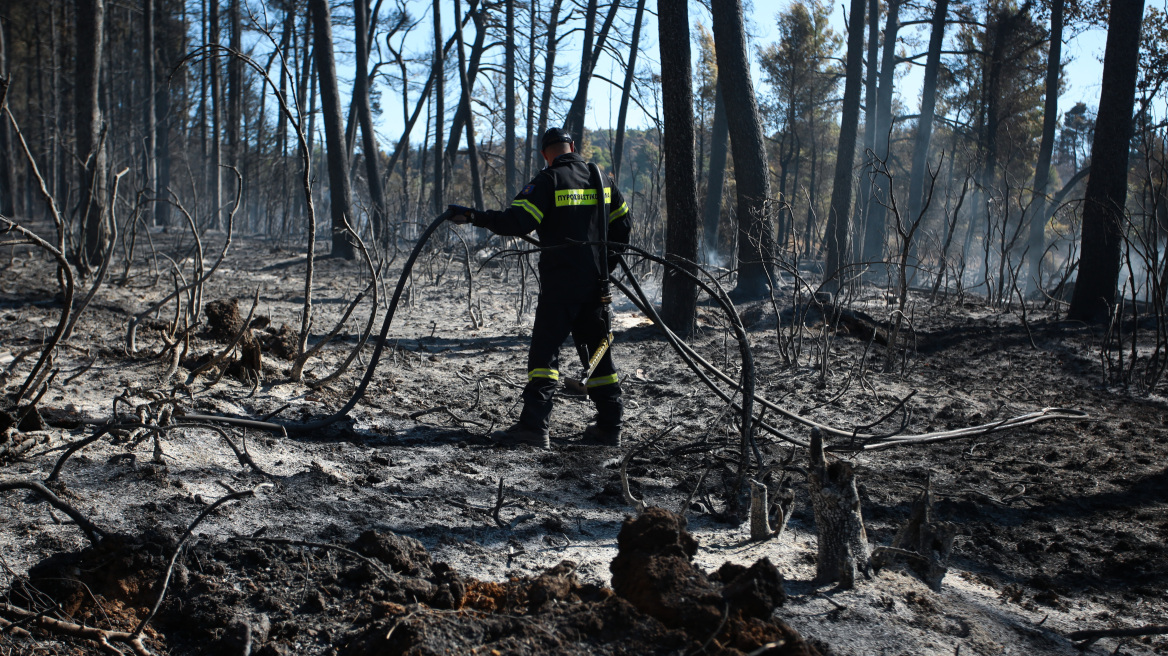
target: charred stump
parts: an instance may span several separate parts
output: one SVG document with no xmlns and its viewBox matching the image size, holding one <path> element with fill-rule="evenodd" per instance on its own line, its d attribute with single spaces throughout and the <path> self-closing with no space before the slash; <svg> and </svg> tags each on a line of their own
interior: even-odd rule
<svg viewBox="0 0 1168 656">
<path fill-rule="evenodd" d="M 897 532 L 891 547 L 878 547 L 872 555 L 872 567 L 876 570 L 894 563 L 901 558 L 906 559 L 910 567 L 935 591 L 940 592 L 942 581 L 946 573 L 957 529 L 951 522 L 935 522 L 932 516 L 933 501 L 930 479 L 921 493 L 914 501 L 908 522 Z"/>
<path fill-rule="evenodd" d="M 818 429 L 812 429 L 808 481 L 818 537 L 818 548 L 815 583 L 838 582 L 840 588 L 848 589 L 853 588 L 857 569 L 868 575 L 869 548 L 861 512 L 853 464 L 843 460 L 836 460 L 830 464 L 826 463 L 822 434 Z"/>
<path fill-rule="evenodd" d="M 752 479 L 750 482 L 751 492 L 750 523 L 752 541 L 762 541 L 780 536 L 784 530 L 791 513 L 794 503 L 794 493 L 789 487 L 783 486 L 773 495 L 773 501 L 765 484 Z"/>
</svg>

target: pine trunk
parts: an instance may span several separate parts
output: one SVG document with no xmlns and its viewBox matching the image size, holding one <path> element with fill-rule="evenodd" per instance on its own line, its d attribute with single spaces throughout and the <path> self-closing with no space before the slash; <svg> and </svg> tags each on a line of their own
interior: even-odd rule
<svg viewBox="0 0 1168 656">
<path fill-rule="evenodd" d="M 678 257 L 693 263 L 697 259 L 699 226 L 698 219 L 695 170 L 693 101 L 688 9 L 687 3 L 664 0 L 658 2 L 658 19 L 664 125 L 666 225 L 666 258 L 676 262 Z M 675 271 L 667 271 L 662 286 L 662 320 L 678 335 L 685 337 L 693 333 L 696 309 L 697 287 L 691 279 Z"/>
<path fill-rule="evenodd" d="M 1085 194 L 1079 272 L 1067 319 L 1098 323 L 1108 319 L 1116 296 L 1116 284 L 1120 268 L 1128 177 L 1129 149 L 1133 126 L 1132 119 L 1139 60 L 1140 33 L 1145 0 L 1112 0 L 1098 113 L 1092 146 L 1091 169 Z"/>
<path fill-rule="evenodd" d="M 825 240 L 826 251 L 824 275 L 825 287 L 831 291 L 838 291 L 849 276 L 845 269 L 849 263 L 850 212 L 852 199 L 853 170 L 860 104 L 863 45 L 863 27 L 861 19 L 864 14 L 864 0 L 851 0 L 849 23 L 852 27 L 849 31 L 845 72 L 845 87 L 835 170 Z"/>
<path fill-rule="evenodd" d="M 758 298 L 767 294 L 771 284 L 774 251 L 772 228 L 767 206 L 769 183 L 761 120 L 747 58 L 742 0 L 712 0 L 712 25 L 720 80 L 727 105 L 735 107 L 739 119 L 729 122 L 729 135 L 732 146 L 737 196 L 738 240 L 738 281 L 733 293 L 738 298 Z"/>
<path fill-rule="evenodd" d="M 349 159 L 345 147 L 340 96 L 337 82 L 330 11 L 327 0 L 308 0 L 314 26 L 315 55 L 327 152 L 332 236 L 332 256 L 349 260 L 357 257 L 354 245 L 346 230 L 346 224 L 350 225 L 352 199 L 348 166 Z"/>
</svg>

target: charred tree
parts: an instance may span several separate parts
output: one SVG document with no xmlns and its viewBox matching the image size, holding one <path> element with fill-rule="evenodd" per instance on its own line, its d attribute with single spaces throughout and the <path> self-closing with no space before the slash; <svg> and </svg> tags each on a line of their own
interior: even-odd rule
<svg viewBox="0 0 1168 656">
<path fill-rule="evenodd" d="M 936 103 L 937 80 L 940 67 L 940 59 L 948 10 L 948 0 L 937 0 L 931 23 L 931 32 L 925 67 L 920 106 L 920 115 L 916 128 L 908 194 L 908 219 L 913 222 L 919 217 L 923 203 L 924 185 Z"/>
<path fill-rule="evenodd" d="M 562 4 L 562 0 L 553 0 L 547 23 L 547 41 L 540 106 L 540 111 L 536 135 L 542 135 L 547 128 L 548 116 L 555 75 L 555 62 L 557 50 L 557 29 L 559 22 L 559 14 Z M 532 157 L 536 161 L 536 166 L 541 166 L 542 160 L 538 153 L 533 153 Z"/>
<path fill-rule="evenodd" d="M 506 199 L 511 197 L 516 193 L 517 176 L 515 154 L 516 126 L 516 108 L 515 97 L 516 93 L 515 60 L 516 56 L 514 36 L 515 28 L 515 0 L 505 0 L 505 22 L 504 85 L 505 89 L 504 114 L 504 149 L 505 187 L 503 195 Z"/>
<path fill-rule="evenodd" d="M 485 208 L 485 203 L 477 150 L 473 116 L 471 109 L 470 100 L 472 96 L 472 89 L 466 68 L 462 30 L 456 28 L 457 49 L 460 81 L 462 89 L 462 98 L 459 111 L 472 118 L 464 122 L 468 147 L 468 155 L 471 171 L 473 200 L 475 208 Z M 461 25 L 461 0 L 454 0 L 455 20 L 457 25 Z M 452 125 L 452 142 L 457 134 L 457 128 Z M 481 50 L 481 34 L 485 31 L 480 29 L 479 46 Z"/>
<path fill-rule="evenodd" d="M 733 154 L 737 199 L 738 239 L 738 281 L 733 293 L 737 298 L 757 298 L 766 295 L 772 282 L 773 240 L 771 221 L 767 211 L 766 201 L 769 195 L 769 183 L 761 120 L 747 58 L 742 0 L 712 0 L 712 26 L 719 71 L 719 81 L 727 104 L 736 108 L 738 120 L 728 122 Z"/>
<path fill-rule="evenodd" d="M 826 254 L 825 258 L 824 281 L 827 288 L 837 290 L 842 286 L 846 278 L 844 268 L 848 265 L 849 255 L 850 216 L 853 180 L 853 167 L 859 115 L 863 49 L 863 32 L 864 0 L 851 0 L 847 52 L 845 70 L 845 89 L 843 98 L 840 131 L 829 213 L 825 236 Z"/>
<path fill-rule="evenodd" d="M 589 0 L 585 16 L 586 23 L 577 91 L 564 122 L 563 128 L 571 134 L 578 147 L 583 146 L 584 124 L 590 83 L 594 69 L 599 59 L 615 16 L 621 5 L 621 0 L 613 0 L 601 28 L 593 41 L 597 11 L 597 0 Z"/>
<path fill-rule="evenodd" d="M 613 170 L 612 174 L 615 181 L 619 181 L 621 165 L 623 157 L 627 112 L 635 74 L 635 69 L 638 52 L 641 26 L 645 5 L 645 0 L 638 0 L 625 75 L 618 114 L 617 128 L 612 151 Z"/>
<path fill-rule="evenodd" d="M 314 27 L 315 55 L 325 133 L 328 164 L 332 237 L 332 256 L 350 260 L 356 258 L 356 250 L 346 230 L 351 211 L 352 199 L 348 170 L 348 157 L 345 146 L 341 105 L 336 75 L 330 11 L 327 0 L 308 0 Z"/>
<path fill-rule="evenodd" d="M 145 191 L 148 198 L 154 198 L 157 179 L 157 123 L 156 104 L 155 37 L 154 12 L 155 0 L 143 0 L 143 74 L 146 96 L 143 111 L 143 120 L 145 131 L 143 166 L 142 172 Z M 148 216 L 155 216 L 148 209 Z M 147 223 L 152 223 L 153 219 L 148 219 Z"/>
<path fill-rule="evenodd" d="M 14 194 L 13 175 L 13 160 L 9 122 L 0 114 L 0 215 L 11 217 L 15 214 L 13 198 Z M 7 87 L 11 80 L 8 62 L 8 41 L 6 37 L 7 23 L 6 19 L 0 18 L 0 76 L 4 81 L 5 87 L 4 91 L 6 96 Z"/>
<path fill-rule="evenodd" d="M 855 470 L 852 464 L 843 460 L 835 460 L 830 465 L 826 462 L 822 434 L 818 429 L 812 429 L 808 480 L 817 533 L 818 550 L 815 582 L 821 584 L 837 581 L 841 589 L 853 588 L 857 569 L 868 574 L 869 550 L 855 478 Z"/>
<path fill-rule="evenodd" d="M 380 238 L 385 237 L 386 204 L 384 194 L 383 183 L 379 169 L 379 152 L 372 120 L 369 95 L 369 68 L 368 64 L 370 47 L 369 9 L 368 0 L 354 0 L 355 24 L 356 69 L 354 85 L 354 93 L 356 97 L 358 119 L 362 134 L 362 147 L 368 187 L 372 205 L 372 224 L 373 234 Z"/>
<path fill-rule="evenodd" d="M 703 240 L 707 262 L 713 261 L 717 258 L 718 230 L 721 215 L 722 201 L 728 146 L 728 121 L 722 89 L 722 85 L 718 81 L 715 91 L 715 106 L 712 127 L 707 193 L 704 208 L 704 236 Z"/>
<path fill-rule="evenodd" d="M 79 0 L 77 4 L 76 69 L 76 98 L 75 127 L 78 153 L 84 164 L 81 178 L 79 212 L 84 235 L 82 242 L 82 260 L 86 267 L 100 264 L 109 240 L 105 211 L 107 154 L 104 142 L 105 137 L 99 89 L 104 40 L 105 0 Z"/>
<path fill-rule="evenodd" d="M 445 71 L 441 17 L 441 0 L 434 0 L 433 4 L 434 24 L 434 42 L 433 69 L 435 78 L 434 103 L 434 172 L 432 194 L 433 212 L 440 215 L 444 208 L 444 183 L 443 132 L 445 117 L 444 99 L 445 95 Z"/>
<path fill-rule="evenodd" d="M 460 67 L 465 70 L 467 81 L 467 89 L 473 91 L 480 68 L 481 57 L 485 49 L 486 23 L 485 8 L 477 8 L 477 0 L 472 0 L 469 4 L 466 17 L 475 24 L 476 36 L 470 47 L 469 55 L 465 54 L 463 46 L 459 45 L 460 53 Z M 470 110 L 471 104 L 467 98 L 461 98 L 450 125 L 450 136 L 446 148 L 446 157 L 449 162 L 456 156 L 467 122 L 467 117 L 472 115 Z M 456 44 L 463 44 L 462 30 L 456 30 Z M 456 23 L 463 26 L 464 20 L 456 16 Z M 408 106 L 408 102 L 403 102 L 403 107 Z"/>
<path fill-rule="evenodd" d="M 1068 312 L 1068 319 L 1092 322 L 1107 321 L 1116 298 L 1116 285 L 1120 268 L 1128 177 L 1129 146 L 1133 128 L 1133 114 L 1144 0 L 1111 0 L 1110 12 L 1099 107 L 1092 146 L 1091 169 L 1085 193 L 1078 278 Z"/>
<path fill-rule="evenodd" d="M 876 103 L 873 150 L 872 156 L 877 162 L 887 163 L 890 155 L 889 145 L 892 122 L 892 104 L 896 54 L 895 48 L 899 26 L 900 0 L 888 0 L 887 16 L 883 39 L 882 57 Z M 870 171 L 873 198 L 864 199 L 869 204 L 864 228 L 862 257 L 863 261 L 872 262 L 882 259 L 885 236 L 886 211 L 885 203 L 889 203 L 890 181 L 886 175 Z M 887 170 L 883 164 L 877 167 Z"/>
<path fill-rule="evenodd" d="M 1048 217 L 1047 210 L 1047 194 L 1056 128 L 1058 123 L 1058 100 L 1061 65 L 1061 52 L 1063 29 L 1064 0 L 1051 0 L 1051 6 L 1049 52 L 1046 71 L 1043 128 L 1033 186 L 1033 202 L 1028 209 L 1029 219 L 1028 251 L 1029 265 L 1029 289 L 1040 289 L 1042 260 L 1045 253 L 1045 228 Z"/>
<path fill-rule="evenodd" d="M 666 241 L 666 256 L 693 262 L 697 260 L 699 228 L 696 191 L 693 96 L 688 10 L 688 3 L 671 0 L 658 0 L 658 21 L 664 122 L 663 145 L 665 159 Z M 662 319 L 679 336 L 689 336 L 693 332 L 696 309 L 697 289 L 691 278 L 671 270 L 665 276 L 662 285 Z"/>
<path fill-rule="evenodd" d="M 210 182 L 212 227 L 219 229 L 225 228 L 222 195 L 222 175 L 220 169 L 222 162 L 221 140 L 223 103 L 222 82 L 220 71 L 220 27 L 219 0 L 209 0 L 209 14 L 208 18 L 211 48 L 209 52 L 210 64 L 209 69 L 212 115 L 210 136 L 211 156 L 207 166 L 207 175 Z"/>
</svg>

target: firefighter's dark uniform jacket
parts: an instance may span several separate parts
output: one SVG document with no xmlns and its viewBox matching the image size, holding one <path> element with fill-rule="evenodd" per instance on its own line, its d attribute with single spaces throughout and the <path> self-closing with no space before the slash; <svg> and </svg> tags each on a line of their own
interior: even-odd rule
<svg viewBox="0 0 1168 656">
<path fill-rule="evenodd" d="M 566 153 L 558 157 L 521 190 L 507 210 L 475 212 L 472 223 L 501 235 L 520 236 L 535 231 L 543 248 L 539 262 L 541 288 L 528 359 L 528 383 L 523 395 L 525 403 L 519 422 L 530 428 L 547 429 L 556 382 L 559 378 L 558 351 L 569 334 L 592 354 L 607 333 L 599 297 L 599 268 L 591 246 L 570 243 L 597 240 L 597 194 L 590 184 L 588 166 L 578 153 Z M 590 398 L 597 404 L 599 425 L 619 428 L 622 414 L 621 392 L 610 348 L 587 383 Z M 606 179 L 604 193 L 608 208 L 608 242 L 628 243 L 631 228 L 628 206 L 616 186 Z"/>
</svg>

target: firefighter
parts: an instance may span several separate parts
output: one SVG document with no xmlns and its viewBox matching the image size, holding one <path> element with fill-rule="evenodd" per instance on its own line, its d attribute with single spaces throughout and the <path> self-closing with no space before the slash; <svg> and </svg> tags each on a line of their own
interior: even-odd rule
<svg viewBox="0 0 1168 656">
<path fill-rule="evenodd" d="M 453 205 L 448 210 L 452 222 L 472 224 L 505 236 L 520 236 L 535 231 L 543 248 L 539 258 L 540 290 L 528 357 L 528 381 L 522 395 L 524 405 L 518 422 L 506 430 L 496 431 L 490 437 L 501 445 L 529 445 L 550 449 L 549 426 L 554 394 L 559 378 L 559 349 L 570 333 L 579 353 L 583 345 L 591 356 L 607 336 L 606 308 L 602 305 L 600 266 L 591 246 L 571 243 L 589 241 L 589 227 L 597 221 L 597 195 L 589 183 L 589 167 L 577 151 L 570 134 L 559 128 L 548 129 L 542 137 L 541 152 L 547 165 L 515 198 L 506 210 L 481 211 Z M 587 394 L 596 406 L 596 419 L 586 428 L 581 442 L 604 446 L 620 446 L 623 407 L 619 379 L 609 348 L 586 383 Z M 610 177 L 603 192 L 608 206 L 608 242 L 628 243 L 631 228 L 628 206 Z M 610 258 L 610 271 L 616 258 Z"/>
</svg>

